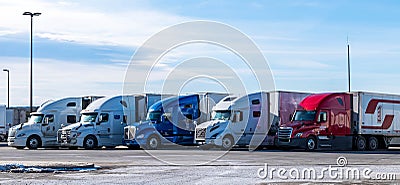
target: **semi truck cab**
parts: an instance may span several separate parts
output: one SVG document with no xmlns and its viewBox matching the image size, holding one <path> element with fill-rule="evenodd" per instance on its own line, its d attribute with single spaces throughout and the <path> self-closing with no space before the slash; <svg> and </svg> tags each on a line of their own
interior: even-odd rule
<svg viewBox="0 0 400 185">
<path fill-rule="evenodd" d="M 283 124 L 278 131 L 278 145 L 282 147 L 297 147 L 312 151 L 318 148 L 352 148 L 353 139 L 351 129 L 351 120 L 352 108 L 351 110 L 352 95 L 347 93 L 326 93 L 322 94 L 317 94 L 306 97 L 300 104 L 302 108 L 295 111 L 290 122 Z"/>
<path fill-rule="evenodd" d="M 131 124 L 124 129 L 125 144 L 129 147 L 135 147 L 139 146 L 143 148 L 152 149 L 156 149 L 163 145 L 177 144 L 184 145 L 192 145 L 196 144 L 194 138 L 195 129 L 197 125 L 197 123 L 210 120 L 211 108 L 217 102 L 227 95 L 226 94 L 214 93 L 207 93 L 203 94 L 194 94 L 171 97 L 157 102 L 149 108 L 146 121 Z"/>
<path fill-rule="evenodd" d="M 135 123 L 129 126 L 125 127 L 125 143 L 130 147 L 138 146 L 139 145 L 144 148 L 153 149 L 157 149 L 163 144 L 169 143 L 186 144 L 193 144 L 193 135 L 196 122 L 194 120 L 200 117 L 199 102 L 199 97 L 196 93 L 195 95 L 177 96 L 158 101 L 149 108 L 146 120 L 138 123 Z"/>
<path fill-rule="evenodd" d="M 144 97 L 141 95 L 120 95 L 112 97 L 103 98 L 93 102 L 86 109 L 81 111 L 81 121 L 63 128 L 58 131 L 58 142 L 65 147 L 75 148 L 82 147 L 86 149 L 92 149 L 105 146 L 112 148 L 123 144 L 123 130 L 127 122 L 131 122 L 137 121 L 137 115 L 141 114 L 135 110 L 142 110 L 137 107 L 139 100 Z"/>
</svg>

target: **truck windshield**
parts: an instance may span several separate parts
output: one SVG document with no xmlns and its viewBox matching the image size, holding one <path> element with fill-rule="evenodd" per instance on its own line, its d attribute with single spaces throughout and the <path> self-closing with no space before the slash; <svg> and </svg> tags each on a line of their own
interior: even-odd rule
<svg viewBox="0 0 400 185">
<path fill-rule="evenodd" d="M 154 112 L 149 112 L 147 116 L 146 120 L 149 120 L 153 122 L 162 120 L 161 119 L 161 112 L 159 111 L 152 111 Z"/>
<path fill-rule="evenodd" d="M 98 114 L 99 113 L 84 113 L 81 118 L 82 122 L 95 122 L 96 118 Z"/>
<path fill-rule="evenodd" d="M 294 116 L 293 121 L 313 121 L 315 119 L 316 111 L 296 111 L 295 115 Z"/>
<path fill-rule="evenodd" d="M 228 111 L 215 111 L 212 119 L 215 120 L 229 120 L 231 116 L 231 111 L 227 110 Z"/>
<path fill-rule="evenodd" d="M 29 123 L 41 123 L 43 119 L 44 115 L 42 114 L 33 114 L 29 120 Z"/>
</svg>

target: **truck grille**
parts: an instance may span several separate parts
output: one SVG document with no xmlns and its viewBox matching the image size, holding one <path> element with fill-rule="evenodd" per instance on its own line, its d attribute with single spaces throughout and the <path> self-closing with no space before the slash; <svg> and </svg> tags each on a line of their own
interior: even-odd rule
<svg viewBox="0 0 400 185">
<path fill-rule="evenodd" d="M 59 138 L 59 142 L 69 142 L 71 138 L 71 130 L 62 130 L 61 133 L 58 134 Z"/>
<path fill-rule="evenodd" d="M 205 140 L 206 128 L 197 128 L 196 131 L 196 140 Z"/>
<path fill-rule="evenodd" d="M 126 140 L 130 140 L 135 139 L 136 129 L 136 127 L 132 126 L 128 126 L 124 128 L 124 139 Z"/>
<path fill-rule="evenodd" d="M 293 129 L 289 127 L 280 127 L 278 131 L 278 138 L 280 142 L 290 142 L 290 140 Z"/>
</svg>

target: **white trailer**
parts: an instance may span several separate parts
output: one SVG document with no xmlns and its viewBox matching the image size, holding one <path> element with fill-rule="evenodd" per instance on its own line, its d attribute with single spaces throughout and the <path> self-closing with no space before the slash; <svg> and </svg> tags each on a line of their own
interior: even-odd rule
<svg viewBox="0 0 400 185">
<path fill-rule="evenodd" d="M 6 114 L 7 132 L 9 128 L 15 125 L 26 122 L 26 110 L 23 108 L 10 108 L 6 110 Z"/>
<path fill-rule="evenodd" d="M 196 128 L 196 141 L 200 144 L 204 144 L 221 147 L 224 149 L 229 149 L 235 145 L 242 146 L 249 146 L 253 147 L 258 146 L 270 146 L 274 145 L 274 136 L 280 123 L 281 123 L 290 119 L 290 115 L 297 107 L 301 100 L 310 94 L 306 93 L 277 91 L 272 92 L 260 92 L 254 93 L 237 98 L 234 96 L 227 97 L 220 101 L 213 109 L 213 116 L 212 120 L 201 124 Z M 266 136 L 270 134 L 270 138 Z"/>
<path fill-rule="evenodd" d="M 6 116 L 6 106 L 4 105 L 0 105 L 0 141 L 4 141 L 7 135 L 7 131 Z"/>
<path fill-rule="evenodd" d="M 101 97 L 97 96 L 87 96 L 83 97 L 73 97 L 65 98 L 55 101 L 48 101 L 44 103 L 40 106 L 36 112 L 31 113 L 31 117 L 27 123 L 23 123 L 14 126 L 9 129 L 8 138 L 8 145 L 20 149 L 27 147 L 31 149 L 35 149 L 41 147 L 52 147 L 59 146 L 59 143 L 57 141 L 57 130 L 61 128 L 66 125 L 76 123 L 79 119 L 80 111 L 84 108 L 91 102 Z"/>
<path fill-rule="evenodd" d="M 73 148 L 82 147 L 86 149 L 92 149 L 103 146 L 112 148 L 116 146 L 123 145 L 123 140 L 124 128 L 126 124 L 140 121 L 147 112 L 146 107 L 152 104 L 152 103 L 161 99 L 161 95 L 157 94 L 148 94 L 144 95 L 122 95 L 100 99 L 90 104 L 86 109 L 81 112 L 82 117 L 80 122 L 70 125 L 59 130 L 59 135 L 58 140 L 62 146 Z"/>
<path fill-rule="evenodd" d="M 353 105 L 352 109 L 355 114 L 353 114 L 353 125 L 356 124 L 356 127 L 348 126 L 352 129 L 352 133 L 356 132 L 358 136 L 355 142 L 355 147 L 359 150 L 367 149 L 372 150 L 379 148 L 387 148 L 391 144 L 396 143 L 390 141 L 394 138 L 400 138 L 400 96 L 398 95 L 376 93 L 364 92 L 353 92 Z"/>
</svg>

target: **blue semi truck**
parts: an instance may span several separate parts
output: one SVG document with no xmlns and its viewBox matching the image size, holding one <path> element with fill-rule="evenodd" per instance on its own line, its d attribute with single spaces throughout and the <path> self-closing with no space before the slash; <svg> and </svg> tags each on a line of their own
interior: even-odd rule
<svg viewBox="0 0 400 185">
<path fill-rule="evenodd" d="M 187 145 L 195 145 L 194 135 L 197 124 L 210 120 L 211 117 L 212 107 L 223 98 L 228 95 L 223 93 L 200 93 L 190 95 L 176 96 L 161 100 L 151 106 L 148 111 L 146 120 L 139 122 L 130 124 L 124 128 L 124 144 L 131 148 L 139 147 L 149 149 L 156 149 L 164 145 L 172 144 Z"/>
</svg>

